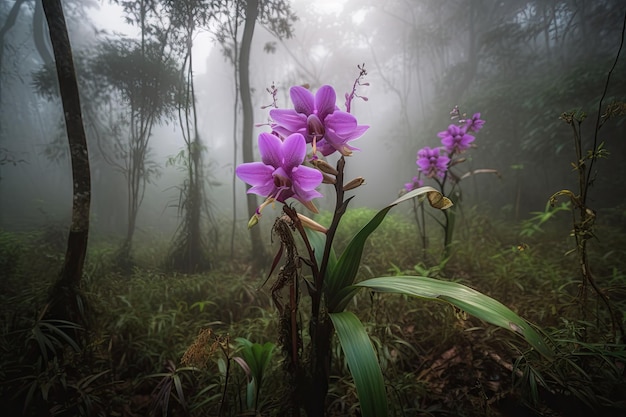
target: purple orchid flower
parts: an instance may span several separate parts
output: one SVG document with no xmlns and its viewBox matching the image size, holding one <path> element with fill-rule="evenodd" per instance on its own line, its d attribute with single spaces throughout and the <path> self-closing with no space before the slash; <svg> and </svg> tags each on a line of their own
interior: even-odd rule
<svg viewBox="0 0 626 417">
<path fill-rule="evenodd" d="M 261 133 L 258 138 L 258 147 L 262 158 L 262 162 L 243 163 L 236 168 L 236 173 L 239 178 L 252 186 L 247 192 L 255 194 L 282 202 L 292 197 L 299 201 L 313 212 L 318 212 L 311 200 L 323 195 L 314 189 L 321 184 L 323 177 L 321 172 L 313 168 L 302 165 L 306 156 L 306 141 L 302 134 L 296 133 L 287 136 L 284 141 L 271 133 Z"/>
<path fill-rule="evenodd" d="M 417 161 L 418 169 L 429 178 L 435 177 L 443 177 L 448 168 L 450 160 L 448 156 L 442 154 L 442 150 L 440 147 L 436 148 L 424 147 L 417 152 Z"/>
<path fill-rule="evenodd" d="M 300 86 L 291 87 L 290 96 L 295 109 L 271 109 L 270 116 L 273 120 L 272 129 L 284 137 L 298 132 L 305 137 L 307 143 L 313 143 L 314 150 L 319 150 L 325 157 L 337 151 L 346 156 L 350 155 L 353 150 L 359 150 L 347 143 L 362 136 L 369 127 L 365 125 L 358 125 L 355 117 L 349 113 L 340 110 L 336 105 L 336 94 L 334 89 L 328 85 L 321 86 L 315 95 L 305 88 Z"/>
<path fill-rule="evenodd" d="M 466 121 L 466 125 L 465 127 L 467 132 L 478 132 L 483 126 L 485 122 L 484 120 L 480 119 L 480 113 L 475 113 L 472 117 L 471 119 L 467 119 Z"/>
<path fill-rule="evenodd" d="M 413 177 L 411 182 L 407 183 L 405 183 L 404 187 L 407 193 L 418 188 L 422 187 L 424 183 L 425 182 L 416 176 L 414 177 Z"/>
<path fill-rule="evenodd" d="M 451 124 L 446 131 L 439 132 L 438 135 L 441 139 L 441 143 L 449 154 L 462 152 L 469 148 L 471 143 L 475 140 L 474 136 L 467 134 L 466 127 L 460 127 L 454 124 Z"/>
</svg>

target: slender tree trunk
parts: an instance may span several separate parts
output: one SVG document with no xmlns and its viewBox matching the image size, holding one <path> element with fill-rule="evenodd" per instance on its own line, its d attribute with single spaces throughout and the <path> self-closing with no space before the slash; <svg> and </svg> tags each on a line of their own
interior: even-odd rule
<svg viewBox="0 0 626 417">
<path fill-rule="evenodd" d="M 88 240 L 91 191 L 89 158 L 85 132 L 83 124 L 78 87 L 69 38 L 62 7 L 61 0 L 48 0 L 43 3 L 54 53 L 71 157 L 73 188 L 73 197 L 72 218 L 64 264 L 59 279 L 51 293 L 51 313 L 59 318 L 85 323 L 78 291 L 80 287 Z"/>
<path fill-rule="evenodd" d="M 117 255 L 118 265 L 124 270 L 129 270 L 133 264 L 132 255 L 132 246 L 138 213 L 143 197 L 142 191 L 145 187 L 145 174 L 146 154 L 150 132 L 150 118 L 146 114 L 146 101 L 144 73 L 143 68 L 139 68 L 141 76 L 141 93 L 139 99 L 131 99 L 130 122 L 130 141 L 127 172 L 128 192 L 127 212 L 128 218 L 126 236 Z M 145 0 L 140 0 L 140 20 L 141 38 L 140 42 L 142 65 L 146 63 L 146 24 L 147 6 Z"/>
<path fill-rule="evenodd" d="M 202 209 L 205 202 L 204 181 L 203 183 L 202 145 L 199 133 L 193 73 L 193 57 L 192 53 L 194 26 L 193 16 L 189 15 L 186 38 L 187 48 L 182 70 L 186 74 L 185 87 L 185 101 L 179 110 L 179 118 L 187 153 L 185 162 L 187 171 L 187 185 L 184 189 L 183 194 L 184 201 L 179 209 L 182 214 L 182 223 L 172 246 L 169 263 L 172 269 L 187 273 L 193 273 L 209 269 L 210 261 L 207 251 L 207 245 L 202 233 Z"/>
<path fill-rule="evenodd" d="M 201 224 L 201 212 L 204 194 L 202 191 L 203 186 L 201 173 L 202 171 L 202 145 L 200 136 L 198 132 L 198 128 L 197 111 L 195 101 L 195 91 L 193 77 L 193 72 L 191 44 L 192 34 L 190 34 L 189 56 L 189 86 L 191 94 L 191 103 L 193 119 L 193 140 L 189 148 L 190 170 L 189 196 L 191 200 L 189 210 L 189 228 L 190 238 L 189 257 L 190 269 L 194 272 L 203 268 L 204 260 L 204 245 L 202 241 Z"/>
<path fill-rule="evenodd" d="M 254 117 L 251 97 L 250 76 L 250 69 L 249 67 L 251 46 L 255 24 L 258 16 L 258 0 L 248 0 L 246 6 L 246 18 L 242 37 L 240 53 L 239 68 L 240 91 L 243 113 L 243 127 L 242 144 L 243 162 L 253 162 L 254 157 L 253 152 L 253 135 Z M 265 250 L 261 239 L 260 230 L 257 226 L 250 229 L 252 245 L 252 259 L 254 263 L 260 264 L 264 258 Z M 255 195 L 251 194 L 247 194 L 247 204 L 249 216 L 253 215 L 258 207 L 258 203 Z"/>
<path fill-rule="evenodd" d="M 237 187 L 237 178 L 235 168 L 237 166 L 238 152 L 238 128 L 239 96 L 239 82 L 238 78 L 239 74 L 239 46 L 237 41 L 238 29 L 239 26 L 236 20 L 233 29 L 233 60 L 232 58 L 235 84 L 235 98 L 233 106 L 233 142 L 233 160 L 232 183 L 232 219 L 231 230 L 230 253 L 231 260 L 234 259 L 235 249 L 235 239 L 237 216 L 237 195 L 236 191 Z"/>
</svg>

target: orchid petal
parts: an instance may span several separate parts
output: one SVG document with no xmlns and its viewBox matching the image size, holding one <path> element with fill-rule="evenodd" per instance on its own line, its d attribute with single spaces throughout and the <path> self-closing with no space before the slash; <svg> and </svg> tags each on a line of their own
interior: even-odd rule
<svg viewBox="0 0 626 417">
<path fill-rule="evenodd" d="M 307 130 L 304 126 L 296 131 L 294 131 L 290 130 L 278 125 L 274 125 L 273 127 L 272 125 L 273 130 L 273 134 L 274 133 L 278 135 L 282 138 L 284 138 L 294 133 L 298 133 L 303 135 L 306 139 L 307 135 Z"/>
<path fill-rule="evenodd" d="M 277 189 L 272 180 L 264 184 L 251 187 L 248 189 L 247 194 L 254 194 L 258 195 L 262 197 L 267 197 L 275 194 Z"/>
<path fill-rule="evenodd" d="M 298 166 L 290 173 L 296 188 L 303 191 L 311 191 L 321 184 L 323 177 L 322 173 L 316 169 L 310 167 L 304 166 Z M 322 195 L 315 190 L 316 197 L 321 197 Z"/>
<path fill-rule="evenodd" d="M 353 139 L 360 137 L 369 127 L 365 125 L 358 126 L 356 118 L 349 113 L 341 111 L 335 111 L 334 113 L 327 116 L 325 123 L 327 130 L 331 129 L 336 132 L 336 134 L 344 138 Z"/>
<path fill-rule="evenodd" d="M 314 112 L 315 103 L 313 94 L 305 88 L 300 86 L 294 86 L 290 88 L 290 96 L 293 103 L 294 104 L 294 108 L 297 113 L 302 113 L 308 116 Z"/>
<path fill-rule="evenodd" d="M 243 181 L 254 186 L 258 186 L 267 183 L 268 181 L 272 181 L 272 173 L 274 172 L 274 168 L 261 162 L 253 162 L 249 163 L 243 163 L 236 168 L 236 175 Z"/>
<path fill-rule="evenodd" d="M 292 109 L 272 109 L 269 113 L 270 116 L 275 123 L 274 124 L 279 126 L 291 132 L 291 133 L 298 132 L 302 129 L 306 133 L 307 123 L 307 115 L 300 114 Z M 279 130 L 275 128 L 278 126 L 273 126 L 274 130 Z"/>
<path fill-rule="evenodd" d="M 282 141 L 276 136 L 266 132 L 259 134 L 258 143 L 259 151 L 261 155 L 263 163 L 277 168 L 281 166 L 283 158 L 282 151 Z"/>
<path fill-rule="evenodd" d="M 337 151 L 337 149 L 330 144 L 326 139 L 323 139 L 317 142 L 317 151 L 321 153 L 323 156 L 327 156 Z"/>
<path fill-rule="evenodd" d="M 306 155 L 306 142 L 303 135 L 295 133 L 286 138 L 282 145 L 282 164 L 287 172 L 291 171 L 294 168 L 302 164 Z"/>
<path fill-rule="evenodd" d="M 369 129 L 369 125 L 358 125 L 354 130 L 349 136 L 349 139 L 355 139 L 359 138 Z"/>
<path fill-rule="evenodd" d="M 295 191 L 292 196 L 303 204 L 312 211 L 306 203 L 314 199 L 320 197 L 324 196 L 316 190 L 303 190 L 298 187 L 294 187 Z"/>
<path fill-rule="evenodd" d="M 236 169 L 236 173 L 239 179 L 253 186 L 246 192 L 259 195 L 263 197 L 269 196 L 275 192 L 276 187 L 275 187 L 272 174 L 274 172 L 274 168 L 261 162 L 253 162 L 251 163 L 246 163 L 239 165 Z"/>
<path fill-rule="evenodd" d="M 315 107 L 318 117 L 323 120 L 329 115 L 335 111 L 336 103 L 336 95 L 335 91 L 330 85 L 325 85 L 319 88 L 315 96 Z"/>
</svg>

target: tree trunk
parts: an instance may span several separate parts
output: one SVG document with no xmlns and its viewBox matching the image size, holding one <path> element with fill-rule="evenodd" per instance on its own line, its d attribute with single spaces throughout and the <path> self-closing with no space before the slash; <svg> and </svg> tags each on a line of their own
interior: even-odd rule
<svg viewBox="0 0 626 417">
<path fill-rule="evenodd" d="M 243 155 L 243 162 L 253 162 L 254 158 L 253 151 L 253 138 L 254 114 L 252 105 L 249 67 L 251 46 L 255 24 L 258 16 L 258 0 L 248 0 L 246 6 L 246 15 L 240 50 L 239 65 L 240 94 L 242 103 L 243 117 L 242 151 Z M 254 263 L 260 265 L 265 257 L 265 250 L 261 239 L 260 228 L 254 226 L 250 231 L 252 246 L 252 259 Z M 249 216 L 253 215 L 258 207 L 258 203 L 255 195 L 251 194 L 247 194 L 247 205 Z"/>
<path fill-rule="evenodd" d="M 80 287 L 88 240 L 91 192 L 89 159 L 85 133 L 82 118 L 79 94 L 69 38 L 62 7 L 61 0 L 49 0 L 43 2 L 55 58 L 57 74 L 64 113 L 71 158 L 73 186 L 73 197 L 72 218 L 64 264 L 59 279 L 50 294 L 50 314 L 58 318 L 85 324 L 83 305 L 78 292 Z"/>
<path fill-rule="evenodd" d="M 189 266 L 190 272 L 197 272 L 209 268 L 210 262 L 208 256 L 205 252 L 206 246 L 203 240 L 201 215 L 205 195 L 204 190 L 202 171 L 203 166 L 202 161 L 202 143 L 199 133 L 194 81 L 193 76 L 192 44 L 193 36 L 193 32 L 191 29 L 188 34 L 189 76 L 188 80 L 190 92 L 190 101 L 193 119 L 193 140 L 190 145 L 189 150 L 190 165 L 189 194 L 190 201 L 189 214 L 190 253 Z"/>
</svg>

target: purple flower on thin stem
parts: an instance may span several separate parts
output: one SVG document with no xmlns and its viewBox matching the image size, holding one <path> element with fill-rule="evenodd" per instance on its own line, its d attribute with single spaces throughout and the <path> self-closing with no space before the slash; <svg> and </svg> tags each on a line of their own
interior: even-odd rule
<svg viewBox="0 0 626 417">
<path fill-rule="evenodd" d="M 470 144 L 475 140 L 474 136 L 467 134 L 465 127 L 460 127 L 454 124 L 451 124 L 446 131 L 439 132 L 438 135 L 441 139 L 441 143 L 449 154 L 462 152 L 469 148 Z"/>
<path fill-rule="evenodd" d="M 405 183 L 404 187 L 407 193 L 423 186 L 424 181 L 420 179 L 416 176 L 417 177 L 413 177 L 411 182 L 407 183 Z"/>
<path fill-rule="evenodd" d="M 467 132 L 478 132 L 483 126 L 485 122 L 484 120 L 480 119 L 480 113 L 475 113 L 472 117 L 471 119 L 467 119 L 465 127 Z"/>
<path fill-rule="evenodd" d="M 416 164 L 417 163 L 419 171 L 420 171 L 429 178 L 436 177 L 442 178 L 447 170 L 450 159 L 448 156 L 442 154 L 442 150 L 440 147 L 431 149 L 430 147 L 424 147 L 418 151 Z"/>
<path fill-rule="evenodd" d="M 243 163 L 236 168 L 236 173 L 239 178 L 252 186 L 248 191 L 274 201 L 285 202 L 288 198 L 292 197 L 299 201 L 313 212 L 318 212 L 311 200 L 323 195 L 314 189 L 321 184 L 323 177 L 321 171 L 302 165 L 306 156 L 306 143 L 304 137 L 298 133 L 290 135 L 283 141 L 276 136 L 268 133 L 261 133 L 258 139 L 259 151 L 262 158 L 262 162 Z M 267 201 L 256 212 L 260 217 L 260 209 L 265 206 Z"/>
<path fill-rule="evenodd" d="M 362 136 L 370 126 L 358 125 L 355 117 L 349 113 L 339 110 L 336 104 L 336 94 L 334 89 L 328 85 L 321 86 L 315 95 L 305 88 L 300 86 L 291 87 L 290 96 L 294 105 L 294 109 L 271 109 L 270 116 L 273 120 L 272 129 L 284 137 L 298 132 L 305 137 L 307 143 L 313 143 L 314 151 L 318 150 L 325 156 L 337 151 L 346 156 L 350 155 L 355 148 L 347 143 Z"/>
</svg>

